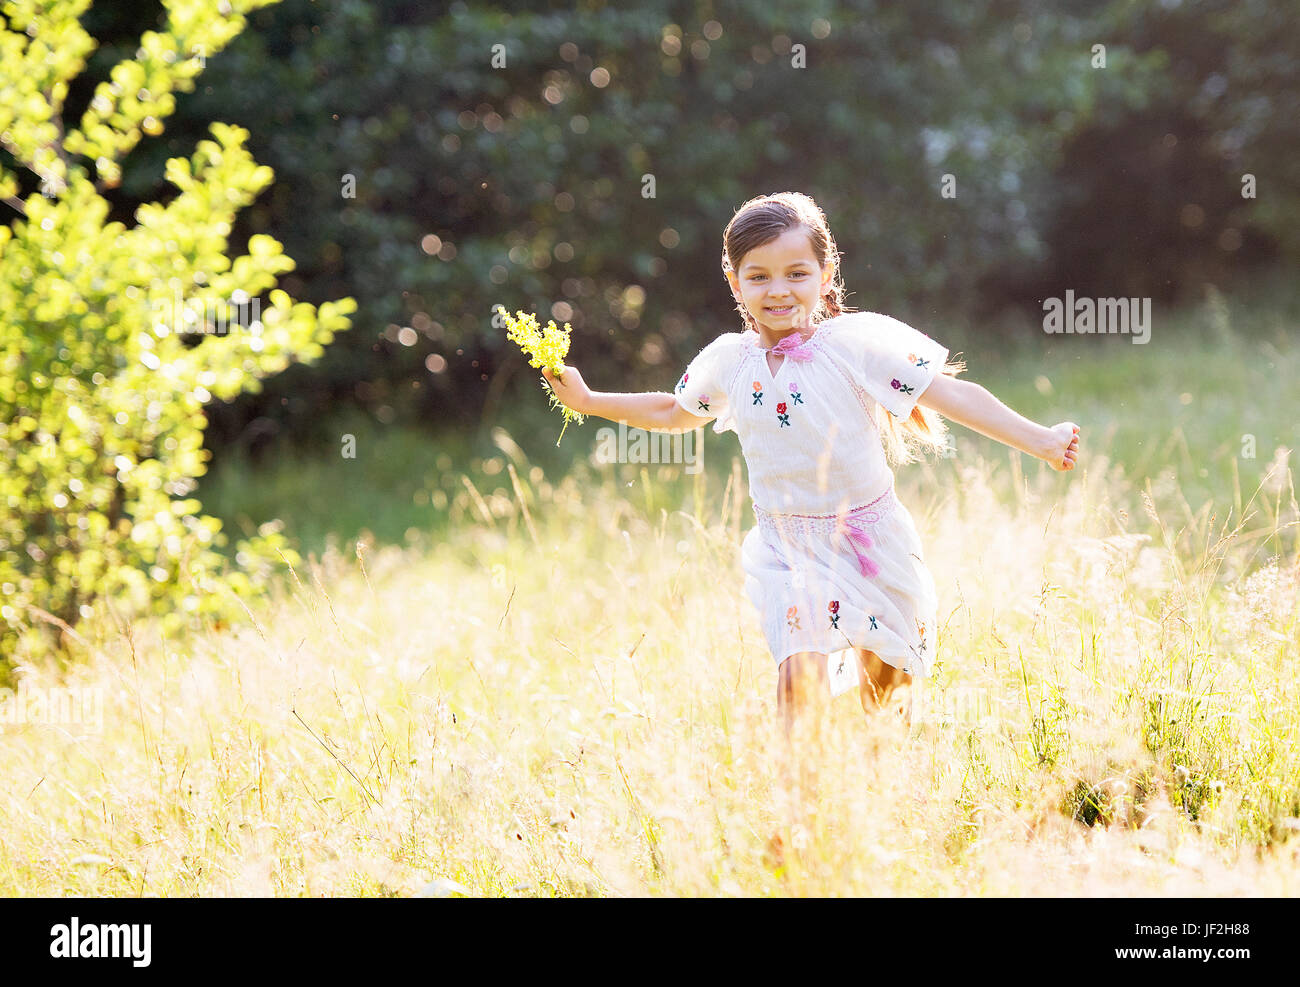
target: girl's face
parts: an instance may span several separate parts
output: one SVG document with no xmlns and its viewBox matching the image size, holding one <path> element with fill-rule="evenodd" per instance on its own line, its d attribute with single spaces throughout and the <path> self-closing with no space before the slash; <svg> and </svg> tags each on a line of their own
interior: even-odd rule
<svg viewBox="0 0 1300 987">
<path fill-rule="evenodd" d="M 799 226 L 786 231 L 773 241 L 751 250 L 740 259 L 739 269 L 727 275 L 734 295 L 758 324 L 777 334 L 807 325 L 833 275 L 833 267 L 819 267 L 806 228 Z"/>
</svg>

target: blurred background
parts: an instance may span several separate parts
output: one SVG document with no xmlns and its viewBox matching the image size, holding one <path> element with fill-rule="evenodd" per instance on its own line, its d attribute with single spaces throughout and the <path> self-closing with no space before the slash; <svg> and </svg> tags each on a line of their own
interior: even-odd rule
<svg viewBox="0 0 1300 987">
<path fill-rule="evenodd" d="M 565 469 L 594 446 L 594 424 L 569 432 L 561 446 L 537 376 L 491 316 L 497 303 L 575 326 L 570 360 L 597 390 L 668 390 L 699 347 L 739 324 L 719 269 L 722 228 L 749 196 L 794 188 L 817 198 L 840 245 L 850 306 L 891 313 L 963 353 L 975 378 L 1021 411 L 1115 427 L 1121 451 L 1145 453 L 1140 394 L 1180 387 L 1149 361 L 1185 352 L 1194 324 L 1250 329 L 1289 332 L 1297 309 L 1295 269 L 1300 226 L 1300 94 L 1292 4 L 1262 0 L 1038 3 L 980 0 L 954 5 L 818 2 L 451 3 L 286 0 L 250 15 L 248 27 L 209 63 L 158 137 L 143 141 L 125 158 L 110 217 L 130 224 L 136 206 L 175 195 L 162 178 L 166 158 L 187 155 L 215 120 L 247 126 L 254 159 L 275 169 L 275 182 L 238 216 L 231 251 L 259 232 L 275 235 L 298 267 L 280 283 L 293 297 L 316 303 L 350 294 L 360 309 L 317 363 L 290 366 L 259 391 L 206 406 L 212 469 L 203 482 L 204 508 L 245 531 L 298 506 L 308 547 L 366 524 L 400 540 L 412 516 L 381 517 L 389 501 L 415 508 L 422 527 L 460 486 L 451 465 L 496 454 L 491 428 L 500 427 L 547 471 Z M 1153 342 L 1042 334 L 1042 300 L 1071 289 L 1078 295 L 1151 297 Z M 82 21 L 101 44 L 67 98 L 71 120 L 112 66 L 163 22 L 159 2 L 96 3 Z M 370 463 L 354 517 L 335 497 L 311 517 L 323 480 L 306 465 L 336 453 L 343 432 L 390 445 Z M 1224 425 L 1220 452 L 1235 448 L 1240 432 L 1259 432 L 1263 458 L 1294 436 L 1295 418 Z M 1228 475 L 1196 456 L 1191 479 Z M 412 454 L 429 466 L 416 477 Z"/>
</svg>

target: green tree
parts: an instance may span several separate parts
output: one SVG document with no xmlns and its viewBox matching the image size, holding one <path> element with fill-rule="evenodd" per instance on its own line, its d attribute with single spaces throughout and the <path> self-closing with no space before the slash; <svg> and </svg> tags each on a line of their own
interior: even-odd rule
<svg viewBox="0 0 1300 987">
<path fill-rule="evenodd" d="M 1225 289 L 1256 266 L 1293 263 L 1300 246 L 1300 157 L 1293 152 L 1300 139 L 1300 82 L 1293 34 L 1294 6 L 1272 0 L 1205 0 L 1192 4 L 1136 4 L 1113 0 L 1098 23 L 1097 42 L 1121 38 L 1137 57 L 1157 64 L 1156 85 L 1144 85 L 1140 102 L 1103 102 L 1071 130 L 1055 169 L 1044 237 L 1049 251 L 1039 279 L 1016 270 L 1007 277 L 1029 300 L 1057 293 L 1067 284 L 1080 293 L 1200 299 L 1206 282 Z M 1131 75 L 1126 56 L 1112 45 L 1108 72 Z"/>
<path fill-rule="evenodd" d="M 152 200 L 164 158 L 201 137 L 210 121 L 238 112 L 257 160 L 273 165 L 280 181 L 237 221 L 237 232 L 274 232 L 300 264 L 285 289 L 315 301 L 355 292 L 364 329 L 343 335 L 314 367 L 291 368 L 263 389 L 209 409 L 208 447 L 260 446 L 275 434 L 326 441 L 323 425 L 342 400 L 368 404 L 380 419 L 471 427 L 540 389 L 490 317 L 495 303 L 547 313 L 558 302 L 572 310 L 576 356 L 601 379 L 632 388 L 664 388 L 703 342 L 738 323 L 717 267 L 721 231 L 735 206 L 757 192 L 798 187 L 825 205 L 843 254 L 851 305 L 881 308 L 925 325 L 939 312 L 968 312 L 974 333 L 997 334 L 1009 302 L 1041 318 L 1041 299 L 1070 287 L 1099 295 L 1187 293 L 1295 255 L 1300 227 L 1300 156 L 1295 155 L 1300 92 L 1284 2 L 1264 0 L 1147 4 L 1108 0 L 1055 4 L 978 0 L 957 4 L 905 4 L 863 0 L 641 0 L 637 3 L 478 0 L 436 6 L 407 0 L 287 0 L 250 15 L 253 26 L 221 53 L 169 122 L 167 140 L 145 142 L 126 164 L 118 199 Z M 122 0 L 91 12 L 103 37 L 135 37 L 131 25 L 154 15 L 149 0 Z M 551 423 L 538 414 L 538 435 L 515 433 L 529 447 L 542 448 Z M 1244 174 L 1258 179 L 1258 198 L 1242 196 Z M 644 174 L 656 176 L 654 199 L 644 195 Z M 355 198 L 342 192 L 345 175 L 355 178 Z"/>
<path fill-rule="evenodd" d="M 945 5 L 881 3 L 870 0 L 644 0 L 636 4 L 520 0 L 447 4 L 288 1 L 252 16 L 258 28 L 237 39 L 178 111 L 178 124 L 196 134 L 234 99 L 259 159 L 273 163 L 284 181 L 239 220 L 253 233 L 272 226 L 301 264 L 296 274 L 309 297 L 330 297 L 338 282 L 354 285 L 366 328 L 338 340 L 317 367 L 280 376 L 265 392 L 216 409 L 207 441 L 218 448 L 283 427 L 301 442 L 340 401 L 354 397 L 381 417 L 472 427 L 511 404 L 511 395 L 542 393 L 491 314 L 496 303 L 574 324 L 574 359 L 610 385 L 649 389 L 666 387 L 701 344 L 739 323 L 719 268 L 722 230 L 735 208 L 751 195 L 790 188 L 811 192 L 826 209 L 843 254 L 851 304 L 923 317 L 936 307 L 966 311 L 991 274 L 1013 288 L 1042 262 L 1046 221 L 1057 198 L 1054 171 L 1063 141 L 1102 107 L 1118 113 L 1161 84 L 1157 58 L 1136 58 L 1126 47 L 1121 12 L 1094 2 L 1081 12 L 1001 0 Z M 146 197 L 159 165 L 136 155 L 123 190 Z M 542 415 L 518 423 L 521 442 L 539 448 L 552 424 Z M 1106 39 L 1116 71 L 1090 68 L 1090 44 Z M 340 192 L 345 174 L 355 177 L 355 197 Z M 942 195 L 946 174 L 956 180 L 955 197 Z"/>
<path fill-rule="evenodd" d="M 225 612 L 236 593 L 250 593 L 279 540 L 274 530 L 239 545 L 239 571 L 223 571 L 221 522 L 203 515 L 191 494 L 205 469 L 203 405 L 214 398 L 229 399 L 296 360 L 315 360 L 356 308 L 351 298 L 315 306 L 296 302 L 275 285 L 295 265 L 271 236 L 254 235 L 242 256 L 226 256 L 234 218 L 273 178 L 244 148 L 247 130 L 216 123 L 189 159 L 168 159 L 165 176 L 178 192 L 167 202 L 138 207 L 132 227 L 110 220 L 104 192 L 120 182 L 122 158 L 145 136 L 157 136 L 175 105 L 174 92 L 190 90 L 206 62 L 243 30 L 246 13 L 276 0 L 164 0 L 165 28 L 144 33 L 135 57 L 116 63 L 73 130 L 63 128 L 64 98 L 97 42 L 78 23 L 90 0 L 6 0 L 0 42 L 0 197 L 14 213 L 11 225 L 0 225 L 0 636 L 0 675 L 15 652 L 28 653 L 42 642 L 41 628 L 90 616 L 105 605 L 125 615 L 156 612 L 173 627 L 192 616 Z"/>
</svg>

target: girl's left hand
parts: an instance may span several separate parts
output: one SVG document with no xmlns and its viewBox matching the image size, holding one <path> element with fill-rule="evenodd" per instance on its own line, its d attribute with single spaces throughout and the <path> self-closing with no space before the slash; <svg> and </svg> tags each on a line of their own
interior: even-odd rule
<svg viewBox="0 0 1300 987">
<path fill-rule="evenodd" d="M 1041 457 L 1055 470 L 1063 472 L 1073 469 L 1078 455 L 1080 427 L 1072 422 L 1063 422 L 1050 428 L 1051 438 L 1047 449 Z"/>
</svg>

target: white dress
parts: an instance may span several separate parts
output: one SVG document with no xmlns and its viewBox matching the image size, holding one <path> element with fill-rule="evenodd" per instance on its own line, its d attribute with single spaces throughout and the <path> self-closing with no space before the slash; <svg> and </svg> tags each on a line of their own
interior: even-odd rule
<svg viewBox="0 0 1300 987">
<path fill-rule="evenodd" d="M 928 336 L 899 321 L 876 313 L 854 312 L 818 323 L 804 345 L 804 361 L 787 355 L 774 375 L 756 332 L 723 334 L 693 358 L 673 392 L 679 405 L 697 415 L 715 419 L 714 432 L 736 431 L 747 466 L 756 524 L 745 537 L 741 553 L 747 595 L 758 610 L 768 645 L 777 664 L 799 651 L 828 654 L 831 668 L 854 647 L 875 652 L 882 660 L 920 679 L 930 676 L 935 658 L 936 591 L 911 514 L 895 497 L 893 472 L 888 465 L 874 416 L 877 405 L 900 420 L 909 417 L 918 398 L 942 368 L 950 351 Z"/>
</svg>

